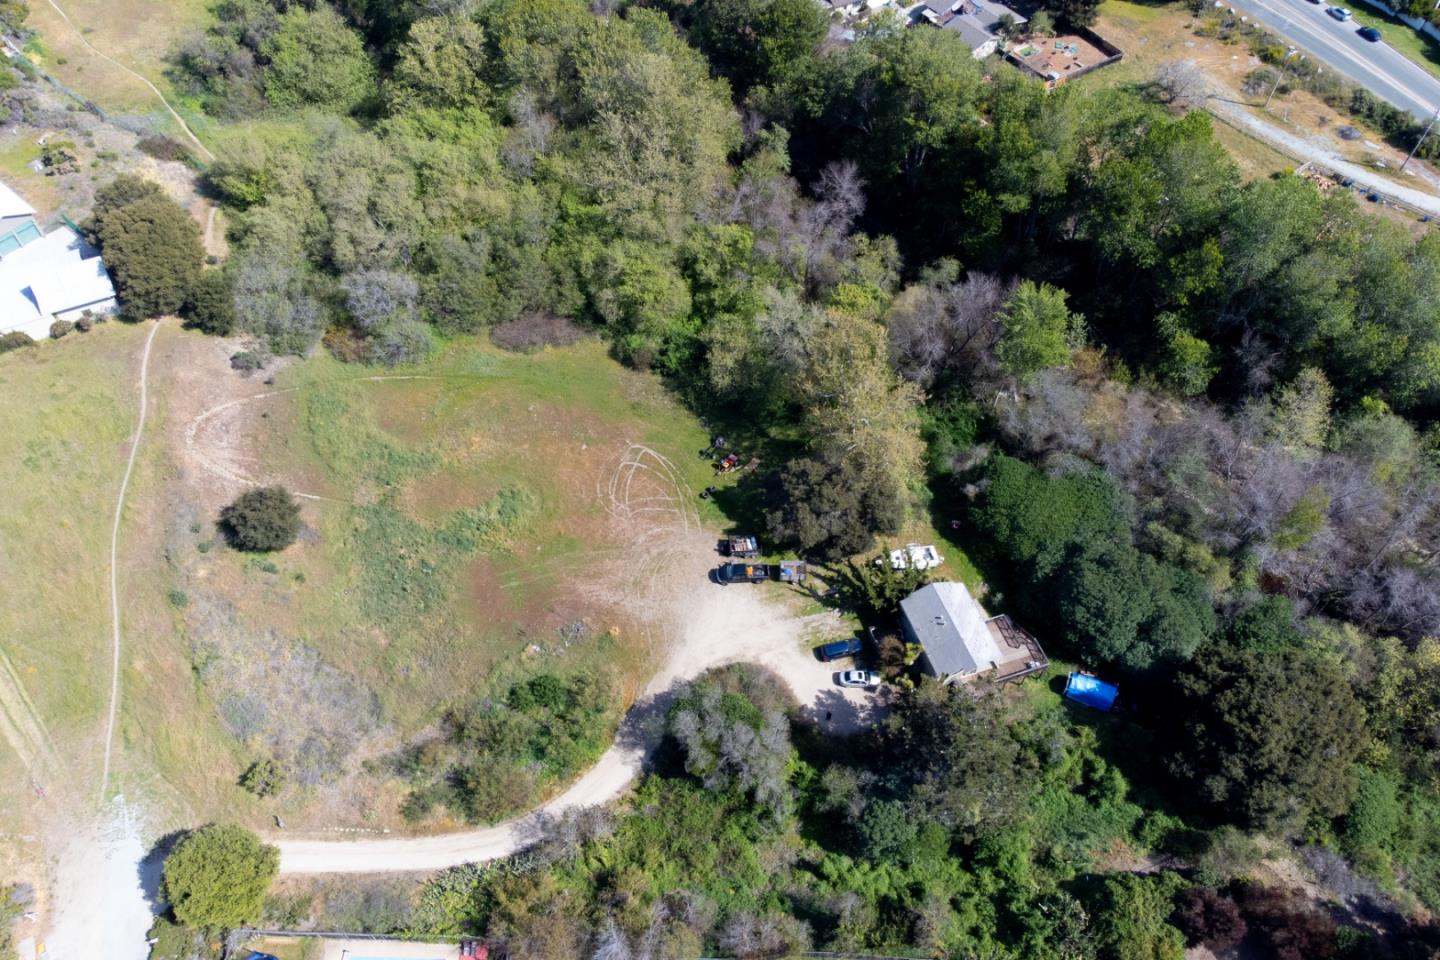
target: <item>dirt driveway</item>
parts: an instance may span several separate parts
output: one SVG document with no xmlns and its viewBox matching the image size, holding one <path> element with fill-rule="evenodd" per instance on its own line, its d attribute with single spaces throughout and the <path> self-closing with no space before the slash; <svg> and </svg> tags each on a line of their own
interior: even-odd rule
<svg viewBox="0 0 1440 960">
<path fill-rule="evenodd" d="M 672 465 L 653 450 L 633 445 L 618 459 L 614 474 L 599 485 L 612 516 L 634 545 L 635 562 L 624 565 L 638 606 L 651 610 L 651 631 L 667 648 L 662 664 L 622 724 L 613 746 L 571 788 L 533 812 L 489 828 L 428 837 L 338 841 L 292 840 L 271 836 L 281 849 L 281 873 L 358 873 L 424 871 L 507 856 L 528 845 L 543 817 L 573 808 L 605 803 L 624 793 L 660 737 L 663 715 L 679 685 L 717 666 L 746 661 L 769 668 L 782 678 L 799 703 L 803 714 L 834 734 L 850 733 L 872 723 L 883 707 L 880 696 L 834 685 L 835 666 L 818 662 L 809 647 L 844 634 L 847 628 L 833 612 L 798 617 L 773 587 L 739 584 L 721 587 L 709 577 L 716 561 L 714 533 L 702 529 L 689 506 L 691 500 Z"/>
</svg>

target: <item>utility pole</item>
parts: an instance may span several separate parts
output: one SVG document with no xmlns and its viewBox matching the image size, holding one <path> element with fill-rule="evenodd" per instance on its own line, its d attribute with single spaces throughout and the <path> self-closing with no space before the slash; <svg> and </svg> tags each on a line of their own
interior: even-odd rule
<svg viewBox="0 0 1440 960">
<path fill-rule="evenodd" d="M 1261 109 L 1268 109 L 1270 103 L 1284 77 L 1285 70 L 1285 66 L 1289 59 L 1298 53 L 1298 48 L 1290 48 L 1279 66 L 1277 78 Z"/>
<path fill-rule="evenodd" d="M 1433 115 L 1429 123 L 1403 163 L 1399 169 L 1402 173 L 1410 161 L 1416 154 L 1418 150 L 1430 133 L 1437 121 L 1440 120 L 1440 108 L 1437 108 L 1435 115 Z"/>
</svg>

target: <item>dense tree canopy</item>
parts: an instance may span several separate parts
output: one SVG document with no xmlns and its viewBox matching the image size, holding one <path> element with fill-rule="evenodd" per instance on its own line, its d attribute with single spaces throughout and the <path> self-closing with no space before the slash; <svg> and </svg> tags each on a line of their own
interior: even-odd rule
<svg viewBox="0 0 1440 960">
<path fill-rule="evenodd" d="M 127 173 L 98 191 L 93 214 L 83 227 L 88 238 L 99 247 L 115 283 L 117 295 L 123 309 L 135 318 L 150 318 L 179 312 L 187 303 L 200 273 L 204 255 L 198 224 L 157 185 Z"/>
<path fill-rule="evenodd" d="M 1168 921 L 1174 878 L 1109 876 L 1110 864 L 1151 851 L 1196 857 L 1194 802 L 1254 829 L 1329 838 L 1374 882 L 1440 906 L 1440 801 L 1436 797 L 1440 520 L 1440 245 L 1295 177 L 1241 178 L 1205 115 L 1127 85 L 1071 83 L 1051 91 L 996 62 L 978 63 L 956 35 L 877 19 L 843 41 L 814 0 L 360 2 L 225 0 L 209 30 L 177 50 L 172 78 L 217 118 L 259 117 L 206 174 L 232 223 L 228 263 L 202 274 L 189 246 L 171 274 L 137 272 L 121 292 L 184 306 L 192 326 L 248 336 L 275 353 L 307 354 L 322 345 L 352 363 L 420 363 L 441 338 L 504 329 L 533 344 L 557 327 L 595 331 L 620 361 L 657 372 L 683 401 L 715 423 L 740 423 L 763 466 L 720 500 L 810 560 L 852 559 L 886 537 L 939 522 L 968 556 L 942 572 L 986 585 L 986 607 L 1015 614 L 1051 651 L 1120 681 L 1130 709 L 1090 726 L 1061 711 L 1036 683 L 1011 711 L 927 684 L 904 692 L 884 729 L 842 759 L 800 716 L 724 681 L 688 691 L 669 732 L 678 763 L 646 780 L 614 833 L 588 829 L 547 869 L 490 883 L 472 903 L 494 933 L 538 955 L 638 956 L 664 942 L 682 956 L 820 945 L 839 950 L 1037 958 L 1174 957 L 1179 935 Z M 442 807 L 474 821 L 514 810 L 572 773 L 603 746 L 610 687 L 558 675 L 453 707 L 443 741 L 398 760 L 414 819 Z M 1240 897 L 1218 833 L 1199 866 L 1212 893 L 1180 901 L 1186 934 L 1326 951 L 1336 932 L 1282 896 Z M 89 231 L 166 236 L 158 189 L 127 179 L 101 191 Z M 857 613 L 884 629 L 900 581 L 855 590 Z M 1051 10 L 1072 26 L 1091 22 L 1098 5 L 1081 0 Z"/>
<path fill-rule="evenodd" d="M 1300 650 L 1269 652 L 1209 650 L 1201 654 L 1177 681 L 1175 708 L 1181 731 L 1173 771 L 1221 816 L 1264 828 L 1299 823 L 1312 814 L 1332 817 L 1347 810 L 1356 791 L 1353 764 L 1362 746 L 1365 714 L 1336 665 Z"/>
</svg>

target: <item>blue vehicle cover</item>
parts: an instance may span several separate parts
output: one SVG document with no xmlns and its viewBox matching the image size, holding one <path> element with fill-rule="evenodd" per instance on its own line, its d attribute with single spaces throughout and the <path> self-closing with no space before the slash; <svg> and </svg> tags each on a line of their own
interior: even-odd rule
<svg viewBox="0 0 1440 960">
<path fill-rule="evenodd" d="M 1109 711 L 1118 695 L 1118 688 L 1114 685 L 1104 682 L 1093 676 L 1078 672 L 1072 672 L 1068 677 L 1064 695 L 1068 698 L 1085 705 L 1104 711 Z"/>
</svg>

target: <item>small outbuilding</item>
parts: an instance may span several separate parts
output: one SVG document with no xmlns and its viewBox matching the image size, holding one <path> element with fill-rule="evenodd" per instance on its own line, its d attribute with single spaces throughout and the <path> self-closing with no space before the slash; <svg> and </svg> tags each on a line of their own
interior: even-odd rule
<svg viewBox="0 0 1440 960">
<path fill-rule="evenodd" d="M 925 672 L 946 682 L 968 681 L 982 676 L 992 682 L 1003 682 L 1021 678 L 1045 669 L 1049 660 L 1034 637 L 1013 623 L 1008 615 L 990 616 L 962 582 L 937 582 L 921 588 L 901 602 L 902 626 L 907 640 L 923 648 L 919 663 Z"/>
</svg>

